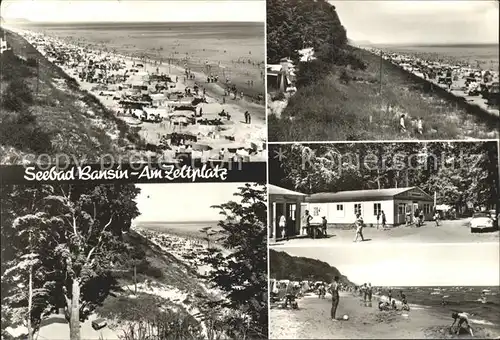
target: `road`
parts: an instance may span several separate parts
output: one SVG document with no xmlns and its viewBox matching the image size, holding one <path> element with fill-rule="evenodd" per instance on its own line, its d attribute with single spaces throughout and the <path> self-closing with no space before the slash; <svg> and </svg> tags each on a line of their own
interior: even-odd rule
<svg viewBox="0 0 500 340">
<path fill-rule="evenodd" d="M 419 243 L 480 243 L 484 242 L 493 243 L 499 243 L 499 231 L 484 233 L 471 233 L 470 228 L 466 225 L 470 219 L 462 219 L 458 220 L 449 220 L 441 221 L 437 228 L 433 221 L 426 221 L 423 226 L 417 228 L 413 226 L 409 227 L 404 226 L 400 226 L 384 230 L 370 227 L 365 227 L 363 230 L 365 241 L 360 243 L 365 243 L 369 244 L 382 242 Z M 334 243 L 353 243 L 355 235 L 355 230 L 344 230 L 333 228 L 329 228 L 327 232 L 330 237 L 320 239 L 302 238 L 298 238 L 287 241 L 280 241 L 269 246 L 277 245 L 292 246 L 311 246 L 328 245 Z"/>
</svg>

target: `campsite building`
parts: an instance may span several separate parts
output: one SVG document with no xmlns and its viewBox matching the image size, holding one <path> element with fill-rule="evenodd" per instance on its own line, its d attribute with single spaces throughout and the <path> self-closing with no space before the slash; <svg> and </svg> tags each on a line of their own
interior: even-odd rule
<svg viewBox="0 0 500 340">
<path fill-rule="evenodd" d="M 294 191 L 269 184 L 268 187 L 269 203 L 270 201 L 269 217 L 268 221 L 271 221 L 270 230 L 270 237 L 274 240 L 281 237 L 279 226 L 279 220 L 282 215 L 284 215 L 286 219 L 286 224 L 287 234 L 290 236 L 300 235 L 301 229 L 301 217 L 303 214 L 303 207 L 306 194 Z"/>
<path fill-rule="evenodd" d="M 318 193 L 310 195 L 306 198 L 307 207 L 313 217 L 312 223 L 320 223 L 323 216 L 325 216 L 329 225 L 335 225 L 340 226 L 351 225 L 355 222 L 356 215 L 359 211 L 364 221 L 365 225 L 376 225 L 377 221 L 377 215 L 383 211 L 385 213 L 387 226 L 394 226 L 406 223 L 406 216 L 408 212 L 413 216 L 416 209 L 423 210 L 425 219 L 430 220 L 433 214 L 434 198 L 417 187 L 406 187 L 404 188 L 398 188 L 371 190 L 341 191 L 333 193 L 329 192 Z"/>
</svg>

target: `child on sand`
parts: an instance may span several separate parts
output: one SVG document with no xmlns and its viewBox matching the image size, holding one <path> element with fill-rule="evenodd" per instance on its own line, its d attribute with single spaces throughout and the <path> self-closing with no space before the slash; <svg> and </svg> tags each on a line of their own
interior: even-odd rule
<svg viewBox="0 0 500 340">
<path fill-rule="evenodd" d="M 454 319 L 453 323 L 450 328 L 453 329 L 453 327 L 458 320 L 458 322 L 456 332 L 457 335 L 459 335 L 461 328 L 465 328 L 471 335 L 471 336 L 475 336 L 473 334 L 472 328 L 470 327 L 469 320 L 469 314 L 464 312 L 456 312 L 452 313 L 452 315 L 453 320 Z"/>
</svg>

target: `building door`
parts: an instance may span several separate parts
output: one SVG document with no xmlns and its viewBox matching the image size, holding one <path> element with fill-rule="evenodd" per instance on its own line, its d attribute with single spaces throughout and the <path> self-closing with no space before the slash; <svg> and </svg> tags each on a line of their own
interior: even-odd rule
<svg viewBox="0 0 500 340">
<path fill-rule="evenodd" d="M 405 224 L 406 222 L 406 215 L 407 207 L 406 203 L 400 203 L 398 204 L 397 223 L 400 224 Z"/>
</svg>

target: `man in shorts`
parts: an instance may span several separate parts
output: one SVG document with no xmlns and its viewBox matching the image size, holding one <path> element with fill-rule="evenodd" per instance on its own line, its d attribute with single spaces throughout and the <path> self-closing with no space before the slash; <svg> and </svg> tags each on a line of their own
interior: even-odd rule
<svg viewBox="0 0 500 340">
<path fill-rule="evenodd" d="M 331 317 L 332 321 L 337 321 L 336 317 L 336 313 L 339 302 L 339 277 L 335 276 L 333 281 L 330 287 L 330 292 L 332 296 L 332 298 Z"/>
<path fill-rule="evenodd" d="M 454 312 L 453 314 L 452 312 L 452 317 L 454 320 L 452 325 L 451 326 L 451 330 L 458 321 L 456 332 L 457 335 L 459 335 L 461 329 L 464 328 L 472 335 L 470 336 L 474 336 L 473 333 L 471 326 L 470 328 L 469 319 L 469 314 L 464 312 Z"/>
</svg>

